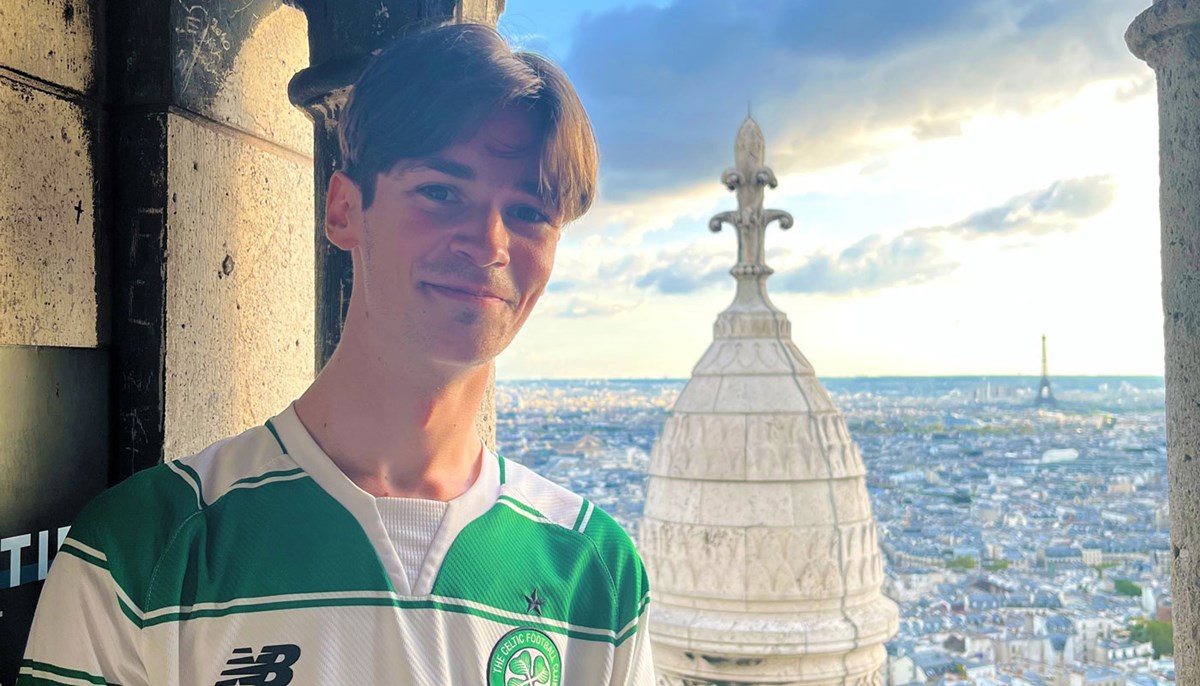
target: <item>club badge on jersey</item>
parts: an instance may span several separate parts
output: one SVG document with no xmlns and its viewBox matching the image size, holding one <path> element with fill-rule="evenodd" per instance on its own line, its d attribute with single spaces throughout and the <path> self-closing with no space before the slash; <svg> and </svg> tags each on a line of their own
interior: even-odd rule
<svg viewBox="0 0 1200 686">
<path fill-rule="evenodd" d="M 488 686 L 560 686 L 562 666 L 559 650 L 551 638 L 541 631 L 531 628 L 518 628 L 504 635 L 495 645 L 488 660 Z"/>
</svg>

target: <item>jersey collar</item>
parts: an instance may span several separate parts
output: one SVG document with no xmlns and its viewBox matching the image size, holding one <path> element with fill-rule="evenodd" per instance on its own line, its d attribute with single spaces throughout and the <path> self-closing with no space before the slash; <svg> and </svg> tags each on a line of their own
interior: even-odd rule
<svg viewBox="0 0 1200 686">
<path fill-rule="evenodd" d="M 500 490 L 499 459 L 485 444 L 480 457 L 482 461 L 477 479 L 468 490 L 448 502 L 446 512 L 428 551 L 414 586 L 410 586 L 400 560 L 384 527 L 373 496 L 359 488 L 331 460 L 318 445 L 296 414 L 294 403 L 270 421 L 289 456 L 324 490 L 347 509 L 358 522 L 370 540 L 397 593 L 408 596 L 429 596 L 445 555 L 461 531 L 471 522 L 491 509 L 496 502 Z"/>
</svg>

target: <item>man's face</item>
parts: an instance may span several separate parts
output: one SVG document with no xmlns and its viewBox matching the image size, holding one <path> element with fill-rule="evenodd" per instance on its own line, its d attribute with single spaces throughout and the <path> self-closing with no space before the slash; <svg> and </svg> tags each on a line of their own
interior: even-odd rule
<svg viewBox="0 0 1200 686">
<path fill-rule="evenodd" d="M 363 275 L 355 287 L 362 287 L 370 335 L 383 350 L 458 366 L 471 366 L 490 360 L 506 348 L 534 308 L 550 276 L 560 231 L 537 192 L 541 136 L 530 113 L 506 108 L 492 115 L 472 138 L 452 144 L 429 159 L 403 161 L 392 172 L 378 175 L 373 205 L 362 214 L 362 240 L 354 268 Z"/>
</svg>

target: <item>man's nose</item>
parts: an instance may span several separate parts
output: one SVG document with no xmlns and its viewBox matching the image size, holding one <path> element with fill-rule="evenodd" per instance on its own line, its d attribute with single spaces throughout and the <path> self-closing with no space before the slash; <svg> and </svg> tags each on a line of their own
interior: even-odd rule
<svg viewBox="0 0 1200 686">
<path fill-rule="evenodd" d="M 470 261 L 480 268 L 506 266 L 509 262 L 509 233 L 505 225 L 501 207 L 489 206 L 460 228 L 451 247 L 452 251 Z"/>
</svg>

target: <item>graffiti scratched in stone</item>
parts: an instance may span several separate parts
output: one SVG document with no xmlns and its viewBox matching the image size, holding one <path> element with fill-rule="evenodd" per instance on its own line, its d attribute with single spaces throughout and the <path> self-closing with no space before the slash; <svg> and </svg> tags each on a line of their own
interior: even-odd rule
<svg viewBox="0 0 1200 686">
<path fill-rule="evenodd" d="M 183 78 L 182 89 L 186 90 L 196 70 L 218 77 L 222 74 L 222 64 L 226 54 L 232 46 L 227 29 L 222 28 L 217 17 L 211 16 L 207 8 L 202 5 L 188 5 L 179 0 L 185 12 L 181 22 L 174 31 L 185 40 L 186 46 L 179 49 L 178 60 L 180 64 L 186 64 L 182 73 Z"/>
</svg>

